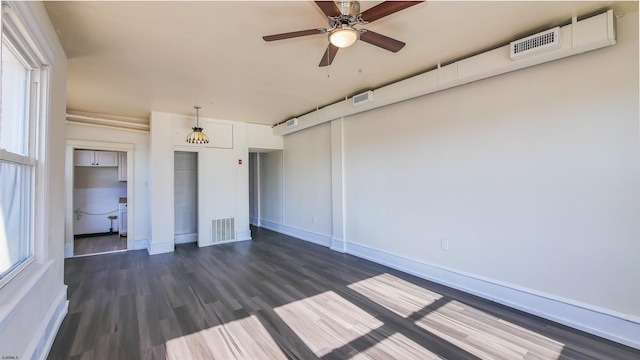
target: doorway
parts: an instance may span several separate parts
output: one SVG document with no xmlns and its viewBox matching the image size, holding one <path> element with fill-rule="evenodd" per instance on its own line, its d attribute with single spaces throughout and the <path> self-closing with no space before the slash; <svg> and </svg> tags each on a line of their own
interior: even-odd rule
<svg viewBox="0 0 640 360">
<path fill-rule="evenodd" d="M 134 178 L 134 144 L 68 139 L 66 143 L 65 166 L 65 232 L 64 248 L 65 258 L 98 254 L 107 252 L 133 250 L 133 237 L 135 233 Z M 104 209 L 95 209 L 96 202 L 91 203 L 91 208 L 81 207 L 76 203 L 77 193 L 75 183 L 80 182 L 79 189 L 87 189 L 90 181 L 87 177 L 96 177 L 100 178 L 99 173 L 88 174 L 82 169 L 76 177 L 76 170 L 80 167 L 91 167 L 91 153 L 80 153 L 77 159 L 74 155 L 76 150 L 84 150 L 92 152 L 99 151 L 107 153 L 99 153 L 96 167 L 105 168 L 109 167 L 117 171 L 117 175 L 111 175 L 118 177 L 119 186 L 124 187 L 119 190 L 124 196 L 118 196 L 114 202 L 110 202 Z M 89 217 L 98 219 L 100 223 L 99 231 L 92 228 L 80 227 L 75 230 L 79 213 L 81 221 Z M 119 239 L 118 250 L 113 250 L 113 244 L 104 246 L 98 243 L 102 235 L 107 236 L 118 235 L 114 238 Z M 77 244 L 81 253 L 76 253 L 75 234 L 96 234 L 100 236 L 86 237 L 87 241 L 94 240 L 90 245 L 84 244 Z M 102 185 L 109 183 L 113 184 L 113 178 L 100 180 Z M 120 237 L 121 229 L 127 236 Z M 117 160 L 114 159 L 113 154 L 108 153 L 117 153 Z M 99 215 L 91 215 L 82 213 L 85 212 Z M 109 219 L 110 215 L 118 218 Z M 123 241 L 125 245 L 123 249 L 121 244 Z M 93 160 L 97 159 L 93 153 Z M 123 197 L 124 204 L 120 202 Z"/>
<path fill-rule="evenodd" d="M 180 244 L 197 242 L 198 238 L 198 152 L 174 151 L 174 244 Z"/>
<path fill-rule="evenodd" d="M 82 148 L 73 150 L 73 255 L 78 256 L 90 255 L 127 250 L 126 212 L 127 203 L 126 152 L 110 151 Z"/>
</svg>

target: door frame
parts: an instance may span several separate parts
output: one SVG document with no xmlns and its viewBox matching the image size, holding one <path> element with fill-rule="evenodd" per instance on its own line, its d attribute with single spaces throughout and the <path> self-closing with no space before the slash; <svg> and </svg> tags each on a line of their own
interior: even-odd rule
<svg viewBox="0 0 640 360">
<path fill-rule="evenodd" d="M 65 223 L 64 250 L 65 258 L 74 257 L 73 199 L 74 177 L 75 168 L 73 158 L 75 149 L 86 149 L 127 152 L 127 209 L 127 250 L 134 250 L 135 221 L 134 184 L 134 152 L 135 148 L 134 144 L 128 143 L 121 143 L 68 139 L 66 141 L 65 164 Z"/>
</svg>

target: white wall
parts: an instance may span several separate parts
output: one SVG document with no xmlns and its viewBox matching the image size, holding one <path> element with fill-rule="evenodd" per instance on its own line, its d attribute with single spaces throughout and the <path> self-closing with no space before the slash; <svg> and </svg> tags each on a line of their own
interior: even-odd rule
<svg viewBox="0 0 640 360">
<path fill-rule="evenodd" d="M 283 136 L 275 136 L 273 133 L 273 129 L 269 126 L 258 124 L 247 123 L 247 145 L 251 151 L 260 150 L 283 150 Z"/>
<path fill-rule="evenodd" d="M 275 152 L 263 153 L 258 154 L 259 158 L 260 186 L 260 217 L 261 224 L 269 223 L 282 224 L 283 218 L 283 151 L 273 151 Z"/>
<path fill-rule="evenodd" d="M 629 286 L 629 279 L 623 274 L 640 273 L 640 264 L 636 256 L 640 251 L 640 164 L 638 160 L 638 58 L 637 25 L 624 28 L 634 16 L 630 16 L 619 24 L 619 44 L 613 47 L 472 84 L 352 117 L 345 121 L 345 154 L 347 219 L 347 239 L 408 257 L 626 313 L 640 315 L 640 287 Z M 451 249 L 447 252 L 440 250 L 441 239 L 449 239 Z"/>
<path fill-rule="evenodd" d="M 326 212 L 325 196 L 332 179 L 324 157 L 330 142 L 342 145 L 344 174 L 344 217 L 346 251 L 508 304 L 636 347 L 640 346 L 637 334 L 640 327 L 640 287 L 636 286 L 640 265 L 640 196 L 638 56 L 638 13 L 618 18 L 618 45 L 488 79 L 344 118 L 343 131 L 333 131 L 331 137 L 320 126 L 285 136 L 284 182 L 284 225 L 289 221 L 307 232 L 324 231 L 306 221 L 310 214 L 309 193 L 316 193 L 319 211 Z M 442 239 L 449 241 L 449 251 L 441 250 Z"/>
<path fill-rule="evenodd" d="M 331 237 L 332 232 L 331 191 L 331 131 L 329 122 L 306 130 L 291 134 L 284 137 L 284 144 L 285 148 L 284 155 L 284 214 L 283 225 Z"/>
<path fill-rule="evenodd" d="M 118 168 L 114 167 L 87 167 L 75 166 L 74 173 L 73 208 L 82 211 L 79 216 L 74 214 L 74 221 L 73 225 L 74 235 L 81 234 L 88 234 L 109 232 L 111 228 L 112 223 L 108 216 L 118 216 L 119 198 L 127 196 L 126 182 L 118 181 Z M 118 231 L 119 218 L 113 221 L 113 231 Z"/>
<path fill-rule="evenodd" d="M 67 311 L 66 288 L 63 281 L 64 267 L 64 212 L 60 210 L 64 208 L 65 129 L 66 93 L 66 57 L 41 2 L 30 2 L 28 6 L 32 8 L 45 37 L 55 51 L 54 63 L 50 73 L 50 103 L 45 156 L 39 160 L 39 165 L 47 168 L 44 180 L 47 184 L 45 193 L 46 219 L 39 219 L 36 228 L 45 228 L 43 246 L 36 250 L 39 260 L 0 290 L 0 348 L 3 355 L 25 359 L 45 357 L 58 329 L 59 325 Z"/>
</svg>

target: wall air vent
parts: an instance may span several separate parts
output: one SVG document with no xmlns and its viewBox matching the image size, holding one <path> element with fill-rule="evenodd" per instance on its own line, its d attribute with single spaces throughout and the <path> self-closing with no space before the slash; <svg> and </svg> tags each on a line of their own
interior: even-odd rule
<svg viewBox="0 0 640 360">
<path fill-rule="evenodd" d="M 286 127 L 289 128 L 297 127 L 298 125 L 298 118 L 292 118 L 294 119 L 287 120 L 286 123 Z"/>
<path fill-rule="evenodd" d="M 516 41 L 510 43 L 510 55 L 512 60 L 523 58 L 530 55 L 533 55 L 552 50 L 562 47 L 560 26 Z"/>
<path fill-rule="evenodd" d="M 367 91 L 367 92 L 355 95 L 352 99 L 353 101 L 353 106 L 358 106 L 363 105 L 367 103 L 371 103 L 374 101 L 373 98 L 374 94 L 373 91 Z"/>
<path fill-rule="evenodd" d="M 211 222 L 211 243 L 213 244 L 223 242 L 231 241 L 235 240 L 235 218 L 224 218 L 222 219 L 213 219 Z"/>
</svg>

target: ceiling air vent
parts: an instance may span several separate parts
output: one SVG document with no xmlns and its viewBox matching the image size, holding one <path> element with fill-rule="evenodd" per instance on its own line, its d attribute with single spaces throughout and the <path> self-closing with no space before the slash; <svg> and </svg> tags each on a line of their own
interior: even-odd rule
<svg viewBox="0 0 640 360">
<path fill-rule="evenodd" d="M 373 101 L 373 91 L 367 91 L 367 92 L 355 95 L 352 99 L 353 101 L 353 106 L 359 106 L 368 103 L 372 103 Z"/>
<path fill-rule="evenodd" d="M 289 128 L 297 127 L 298 125 L 298 118 L 292 118 L 294 119 L 287 120 L 286 123 L 286 127 Z"/>
<path fill-rule="evenodd" d="M 512 60 L 523 58 L 527 56 L 560 48 L 562 44 L 561 42 L 560 27 L 557 27 L 516 41 L 510 43 L 510 55 Z"/>
</svg>

